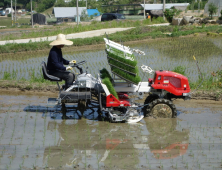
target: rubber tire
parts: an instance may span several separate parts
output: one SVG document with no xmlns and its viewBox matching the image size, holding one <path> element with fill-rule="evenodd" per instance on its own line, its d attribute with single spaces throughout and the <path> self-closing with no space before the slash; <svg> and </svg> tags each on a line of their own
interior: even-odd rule
<svg viewBox="0 0 222 170">
<path fill-rule="evenodd" d="M 150 106 L 145 104 L 148 104 L 155 100 L 159 98 L 159 96 L 157 95 L 152 94 L 150 95 L 146 98 L 146 99 L 144 103 L 144 105 L 147 105 L 143 107 L 143 109 L 144 117 L 148 117 L 149 115 L 149 109 L 150 111 L 149 107 Z"/>
<path fill-rule="evenodd" d="M 154 107 L 158 104 L 165 104 L 169 106 L 171 108 L 172 112 L 172 118 L 176 118 L 177 117 L 177 113 L 175 105 L 169 100 L 165 99 L 158 99 L 154 100 L 148 105 L 147 112 L 149 112 L 151 117 L 152 115 L 153 117 L 152 112 Z"/>
</svg>

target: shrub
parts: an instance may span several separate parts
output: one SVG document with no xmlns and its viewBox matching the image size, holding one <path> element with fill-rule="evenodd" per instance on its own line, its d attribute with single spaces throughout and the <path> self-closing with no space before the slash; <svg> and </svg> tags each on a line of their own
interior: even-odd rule
<svg viewBox="0 0 222 170">
<path fill-rule="evenodd" d="M 166 9 L 164 12 L 164 14 L 169 23 L 171 23 L 174 15 L 175 15 L 177 11 L 178 10 L 174 8 L 176 7 L 171 7 L 171 9 Z"/>
</svg>

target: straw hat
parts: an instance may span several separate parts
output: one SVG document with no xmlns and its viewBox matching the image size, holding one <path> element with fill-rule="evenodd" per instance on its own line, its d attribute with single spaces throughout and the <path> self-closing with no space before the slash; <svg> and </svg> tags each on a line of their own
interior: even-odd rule
<svg viewBox="0 0 222 170">
<path fill-rule="evenodd" d="M 55 40 L 48 45 L 50 45 L 54 46 L 59 45 L 71 45 L 74 43 L 72 41 L 66 40 L 65 35 L 63 34 L 58 34 L 56 40 Z"/>
</svg>

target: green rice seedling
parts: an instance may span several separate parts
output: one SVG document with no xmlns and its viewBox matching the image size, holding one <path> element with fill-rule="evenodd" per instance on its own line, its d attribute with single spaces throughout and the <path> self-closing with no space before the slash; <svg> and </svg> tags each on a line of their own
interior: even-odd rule
<svg viewBox="0 0 222 170">
<path fill-rule="evenodd" d="M 44 119 L 44 128 L 43 141 L 43 147 L 45 144 L 45 139 L 47 127 L 46 122 L 46 116 Z"/>
<path fill-rule="evenodd" d="M 10 72 L 6 72 L 6 70 L 3 75 L 3 80 L 11 80 L 11 76 L 12 77 Z"/>
<path fill-rule="evenodd" d="M 106 85 L 110 93 L 114 95 L 114 97 L 118 99 L 118 96 L 112 84 L 113 83 L 111 83 L 109 78 L 104 78 L 102 81 L 102 83 Z"/>
<path fill-rule="evenodd" d="M 133 60 L 126 59 L 122 57 L 120 57 L 118 56 L 120 52 L 117 52 L 117 54 L 109 53 L 111 52 L 106 51 L 109 57 L 113 59 L 123 63 L 130 66 L 135 67 L 137 65 L 137 61 L 135 60 L 131 61 Z M 134 58 L 133 55 L 132 58 Z"/>
<path fill-rule="evenodd" d="M 106 68 L 102 68 L 104 69 L 100 70 L 102 80 L 103 79 L 107 78 L 111 81 L 109 82 L 113 82 L 113 80 L 110 74 L 107 70 Z"/>
<path fill-rule="evenodd" d="M 86 156 L 87 158 L 86 153 L 86 149 L 85 151 L 85 160 L 84 165 L 86 170 L 87 166 L 87 161 Z"/>
<path fill-rule="evenodd" d="M 35 141 L 36 126 L 37 116 L 37 112 L 36 115 L 34 127 L 33 140 L 32 145 L 34 145 Z"/>
</svg>

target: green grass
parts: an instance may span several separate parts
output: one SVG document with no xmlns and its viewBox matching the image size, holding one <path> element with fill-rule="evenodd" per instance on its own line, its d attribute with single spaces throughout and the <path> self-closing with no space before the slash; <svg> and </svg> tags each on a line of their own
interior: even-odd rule
<svg viewBox="0 0 222 170">
<path fill-rule="evenodd" d="M 188 26 L 183 26 L 176 29 L 174 26 L 158 27 L 136 26 L 138 27 L 125 31 L 123 31 L 112 34 L 109 35 L 109 39 L 113 41 L 119 41 L 121 37 L 121 42 L 125 42 L 153 38 L 153 39 L 157 38 L 176 37 L 193 34 L 200 33 L 215 32 L 219 37 L 222 32 L 222 28 L 219 26 L 200 27 Z M 72 32 L 80 31 L 95 30 L 110 27 L 108 26 L 114 27 L 118 27 L 122 25 L 114 21 L 109 23 L 109 22 L 102 23 L 96 22 L 88 26 L 89 28 L 86 26 L 79 25 L 79 27 L 70 27 L 66 29 L 61 30 L 60 27 L 56 27 L 54 31 L 47 30 L 43 31 L 42 35 L 38 32 L 33 32 L 29 35 L 33 37 L 46 35 L 49 36 L 52 34 L 55 35 L 62 32 L 66 34 Z M 48 44 L 51 42 L 32 42 L 34 43 L 14 44 L 8 44 L 0 46 L 0 53 L 7 53 L 21 51 L 28 51 L 48 49 L 51 47 Z M 105 36 L 98 36 L 100 37 L 84 38 L 72 39 L 75 46 L 80 46 L 96 44 L 103 44 Z M 126 26 L 133 26 L 127 21 L 121 24 Z M 173 33 L 171 35 L 163 34 L 171 32 Z M 21 38 L 25 38 L 26 34 L 24 33 Z M 196 41 L 200 41 L 197 45 L 201 44 L 201 40 L 200 39 Z M 180 49 L 174 52 L 180 53 Z M 13 37 L 8 36 L 8 39 L 12 39 Z M 169 51 L 171 50 L 166 48 L 165 51 Z M 166 43 L 165 41 L 162 43 Z M 170 42 L 171 44 L 174 42 Z M 209 42 L 209 44 L 211 43 L 213 42 Z M 148 21 L 143 21 L 146 22 Z"/>
<path fill-rule="evenodd" d="M 12 22 L 11 17 L 2 17 L 1 19 L 0 26 L 12 27 Z M 31 26 L 26 25 L 31 23 L 30 22 L 31 17 L 29 18 L 18 18 L 16 22 L 20 25 L 23 24 L 25 24 L 24 26 L 20 26 L 22 27 L 20 28 L 29 27 Z M 14 23 L 14 28 L 17 28 L 15 25 Z"/>
<path fill-rule="evenodd" d="M 183 75 L 185 76 L 185 72 L 186 68 L 183 66 L 179 66 L 175 67 L 172 71 Z"/>
<path fill-rule="evenodd" d="M 218 70 L 218 71 L 212 73 L 210 77 L 208 78 L 204 77 L 204 74 L 203 77 L 203 82 L 201 86 L 198 88 L 204 90 L 221 89 L 222 87 L 222 70 Z M 171 71 L 179 73 L 185 76 L 186 76 L 186 72 L 185 74 L 186 68 L 183 66 L 178 66 L 176 67 Z M 202 77 L 200 75 L 198 79 L 196 82 L 189 82 L 190 88 L 192 89 L 196 89 L 202 81 Z"/>
<path fill-rule="evenodd" d="M 45 29 L 36 30 L 32 32 L 28 33 L 24 33 L 20 38 L 32 38 L 50 36 L 54 36 L 60 33 L 67 34 L 76 33 L 86 31 L 96 30 L 101 29 L 108 28 L 127 27 L 136 27 L 146 25 L 150 25 L 154 23 L 161 23 L 162 20 L 161 19 L 157 19 L 152 22 L 145 21 L 141 20 L 131 21 L 133 20 L 116 21 L 104 22 L 93 21 L 90 25 L 82 25 L 81 23 L 77 26 L 68 26 L 66 27 L 56 26 L 52 29 L 47 30 Z M 8 36 L 1 37 L 1 40 L 12 40 L 17 39 L 17 38 L 16 34 L 13 38 L 13 36 L 7 37 Z M 10 18 L 5 19 L 5 21 L 6 23 L 7 21 L 7 25 L 4 25 L 9 27 L 11 22 Z M 28 19 L 29 21 L 31 20 L 29 19 Z M 19 21 L 18 21 L 19 23 L 21 22 Z"/>
<path fill-rule="evenodd" d="M 52 82 L 44 79 L 44 78 L 42 74 L 37 76 L 35 76 L 35 70 L 33 69 L 34 70 L 29 70 L 30 79 L 21 78 L 21 81 L 24 81 L 32 83 L 42 83 L 55 84 Z M 6 71 L 3 73 L 3 77 L 2 80 L 18 80 L 16 79 L 17 75 L 17 72 L 15 72 L 14 69 L 12 73 Z"/>
</svg>

